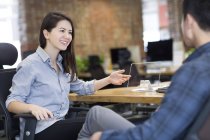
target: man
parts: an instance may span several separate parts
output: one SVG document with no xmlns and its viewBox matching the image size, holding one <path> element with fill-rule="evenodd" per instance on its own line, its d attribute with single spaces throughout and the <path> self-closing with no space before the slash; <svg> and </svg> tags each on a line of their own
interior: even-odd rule
<svg viewBox="0 0 210 140">
<path fill-rule="evenodd" d="M 210 85 L 209 87 L 210 79 L 210 0 L 183 0 L 183 12 L 182 27 L 183 39 L 187 47 L 192 47 L 196 48 L 195 52 L 188 57 L 183 64 L 183 65 L 176 73 L 173 78 L 170 86 L 158 110 L 146 121 L 143 124 L 123 130 L 109 130 L 102 132 L 98 132 L 94 134 L 91 138 L 91 140 L 158 140 L 167 140 L 182 139 L 187 129 L 202 109 L 204 104 L 210 97 Z"/>
</svg>

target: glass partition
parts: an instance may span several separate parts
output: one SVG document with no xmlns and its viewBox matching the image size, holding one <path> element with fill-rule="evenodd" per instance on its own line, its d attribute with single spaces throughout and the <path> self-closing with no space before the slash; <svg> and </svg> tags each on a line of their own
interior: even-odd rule
<svg viewBox="0 0 210 140">
<path fill-rule="evenodd" d="M 167 67 L 165 67 L 163 62 L 161 61 L 159 62 L 148 62 L 136 63 L 132 63 L 130 66 L 129 73 L 131 76 L 131 77 L 127 82 L 127 87 L 136 87 L 136 91 L 155 91 L 159 88 L 164 87 L 170 85 L 167 83 L 166 85 L 166 82 L 162 83 L 161 81 L 161 77 L 163 73 L 167 72 Z"/>
</svg>

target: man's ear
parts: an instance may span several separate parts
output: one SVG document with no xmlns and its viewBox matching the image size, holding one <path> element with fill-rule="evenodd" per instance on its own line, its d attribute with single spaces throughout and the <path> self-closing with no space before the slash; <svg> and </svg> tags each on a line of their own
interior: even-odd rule
<svg viewBox="0 0 210 140">
<path fill-rule="evenodd" d="M 194 29 L 198 27 L 198 23 L 197 22 L 193 16 L 189 14 L 187 14 L 186 19 L 187 19 L 187 23 L 188 27 L 194 30 L 196 30 Z"/>
<path fill-rule="evenodd" d="M 193 27 L 194 22 L 194 18 L 189 14 L 187 14 L 186 17 L 186 26 L 189 30 L 190 29 Z"/>
<path fill-rule="evenodd" d="M 49 32 L 45 29 L 44 28 L 43 33 L 44 36 L 47 40 L 49 37 Z"/>
<path fill-rule="evenodd" d="M 184 25 L 185 31 L 186 33 L 189 38 L 192 38 L 194 34 L 195 29 L 195 25 L 196 23 L 194 18 L 189 14 L 187 14 L 185 20 L 184 24 L 186 25 Z"/>
</svg>

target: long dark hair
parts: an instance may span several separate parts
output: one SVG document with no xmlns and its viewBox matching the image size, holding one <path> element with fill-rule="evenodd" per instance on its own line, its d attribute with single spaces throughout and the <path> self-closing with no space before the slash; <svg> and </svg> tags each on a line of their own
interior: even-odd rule
<svg viewBox="0 0 210 140">
<path fill-rule="evenodd" d="M 210 31 L 210 1 L 208 0 L 183 0 L 183 15 L 184 19 L 186 18 L 187 14 L 189 14 L 193 16 L 197 22 L 201 29 L 208 31 Z"/>
<path fill-rule="evenodd" d="M 74 49 L 73 45 L 74 35 L 74 28 L 72 20 L 68 17 L 60 13 L 56 12 L 50 12 L 45 16 L 41 25 L 39 39 L 40 47 L 42 47 L 44 49 L 46 46 L 46 38 L 44 37 L 43 30 L 48 30 L 46 31 L 51 32 L 52 29 L 56 27 L 58 22 L 62 20 L 66 20 L 69 21 L 72 27 L 72 39 L 71 43 L 70 43 L 65 51 L 61 51 L 60 53 L 63 58 L 62 64 L 64 69 L 64 72 L 67 73 L 71 73 L 71 80 L 72 82 L 75 77 L 77 72 L 76 65 L 76 63 Z"/>
</svg>

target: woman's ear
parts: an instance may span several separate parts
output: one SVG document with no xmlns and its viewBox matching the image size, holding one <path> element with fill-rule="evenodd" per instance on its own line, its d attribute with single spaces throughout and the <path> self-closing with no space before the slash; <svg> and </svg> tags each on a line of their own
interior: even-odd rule
<svg viewBox="0 0 210 140">
<path fill-rule="evenodd" d="M 44 28 L 43 33 L 44 36 L 47 40 L 49 37 L 49 32 L 45 29 Z"/>
</svg>

